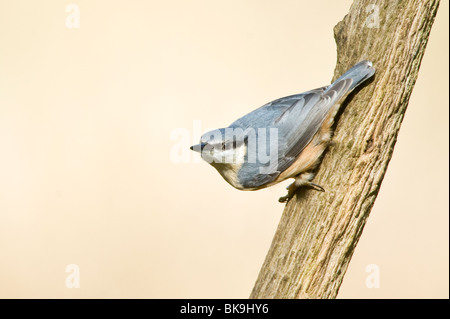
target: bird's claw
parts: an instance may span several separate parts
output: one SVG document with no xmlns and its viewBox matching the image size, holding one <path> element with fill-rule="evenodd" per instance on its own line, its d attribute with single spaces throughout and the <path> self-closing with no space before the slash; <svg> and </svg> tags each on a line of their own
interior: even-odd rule
<svg viewBox="0 0 450 319">
<path fill-rule="evenodd" d="M 286 187 L 287 191 L 288 189 L 288 194 L 284 196 L 280 197 L 278 201 L 281 203 L 286 203 L 292 198 L 296 191 L 299 187 L 296 186 L 295 183 L 292 184 Z M 325 192 L 325 189 L 321 186 L 310 182 L 306 184 L 303 184 L 317 191 L 324 192 Z"/>
<path fill-rule="evenodd" d="M 281 203 L 287 203 L 292 197 L 293 196 L 286 195 L 281 197 L 280 197 L 278 201 Z"/>
<path fill-rule="evenodd" d="M 325 190 L 322 186 L 315 184 L 311 182 L 307 185 L 312 188 L 313 188 L 313 189 L 321 192 L 325 192 Z"/>
</svg>

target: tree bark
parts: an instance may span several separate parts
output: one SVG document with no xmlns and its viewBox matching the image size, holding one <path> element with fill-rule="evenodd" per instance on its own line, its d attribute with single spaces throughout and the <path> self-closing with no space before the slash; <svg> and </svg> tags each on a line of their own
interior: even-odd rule
<svg viewBox="0 0 450 319">
<path fill-rule="evenodd" d="M 418 73 L 429 35 L 439 4 L 439 0 L 356 0 L 343 20 L 335 26 L 334 33 L 337 46 L 337 63 L 333 80 L 359 61 L 366 59 L 372 61 L 376 71 L 374 78 L 361 89 L 353 93 L 342 106 L 332 143 L 318 169 L 314 183 L 325 187 L 326 193 L 301 188 L 285 208 L 270 248 L 251 294 L 250 298 L 335 298 L 378 192 L 393 152 L 397 137 Z"/>
</svg>

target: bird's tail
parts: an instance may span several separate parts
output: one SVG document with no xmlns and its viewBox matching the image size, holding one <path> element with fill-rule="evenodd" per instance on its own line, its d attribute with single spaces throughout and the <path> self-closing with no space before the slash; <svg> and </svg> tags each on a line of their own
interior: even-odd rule
<svg viewBox="0 0 450 319">
<path fill-rule="evenodd" d="M 371 77 L 375 73 L 375 69 L 374 69 L 371 61 L 365 60 L 356 64 L 335 81 L 327 90 L 332 88 L 336 84 L 343 80 L 350 79 L 353 81 L 348 89 L 348 92 L 350 92 L 356 87 L 367 79 Z"/>
</svg>

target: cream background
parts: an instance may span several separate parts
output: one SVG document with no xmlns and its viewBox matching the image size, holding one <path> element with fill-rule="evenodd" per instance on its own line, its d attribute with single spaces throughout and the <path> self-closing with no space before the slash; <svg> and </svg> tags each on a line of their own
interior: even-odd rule
<svg viewBox="0 0 450 319">
<path fill-rule="evenodd" d="M 332 28 L 348 11 L 351 1 L 256 1 L 76 1 L 81 10 L 80 29 L 68 29 L 65 25 L 67 1 L 10 1 L 0 0 L 0 298 L 94 298 L 248 298 L 270 244 L 283 208 L 277 201 L 287 183 L 257 192 L 241 192 L 231 188 L 207 163 L 201 163 L 188 148 L 194 141 L 190 135 L 185 141 L 190 163 L 173 163 L 169 152 L 179 140 L 171 140 L 174 130 L 184 129 L 191 134 L 194 120 L 201 120 L 202 130 L 224 126 L 253 109 L 276 98 L 328 84 L 333 74 L 336 57 Z M 449 160 L 448 1 L 442 1 L 392 159 L 379 195 L 340 290 L 339 298 L 449 298 L 448 168 Z M 78 264 L 81 272 L 79 289 L 67 289 L 65 284 L 67 264 Z M 365 267 L 376 263 L 380 268 L 380 289 L 367 289 Z"/>
</svg>

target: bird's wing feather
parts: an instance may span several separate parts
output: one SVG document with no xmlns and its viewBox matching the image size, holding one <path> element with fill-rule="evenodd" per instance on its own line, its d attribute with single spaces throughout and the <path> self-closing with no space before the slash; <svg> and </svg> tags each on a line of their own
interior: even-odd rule
<svg viewBox="0 0 450 319">
<path fill-rule="evenodd" d="M 251 128 L 255 129 L 259 128 L 274 127 L 274 120 L 281 117 L 294 105 L 298 102 L 304 99 L 305 96 L 316 95 L 316 94 L 320 95 L 330 86 L 325 86 L 320 88 L 306 92 L 298 94 L 288 96 L 272 101 L 245 115 L 232 123 L 229 127 L 238 127 L 244 129 Z"/>
<path fill-rule="evenodd" d="M 315 93 L 306 96 L 290 108 L 289 112 L 284 113 L 282 118 L 278 119 L 278 125 L 279 137 L 278 141 L 279 145 L 278 164 L 278 170 L 282 172 L 292 164 L 303 150 L 311 141 L 314 136 L 318 131 L 331 108 L 347 93 L 352 83 L 352 79 L 346 79 L 333 84 L 333 87 L 323 93 Z"/>
</svg>

